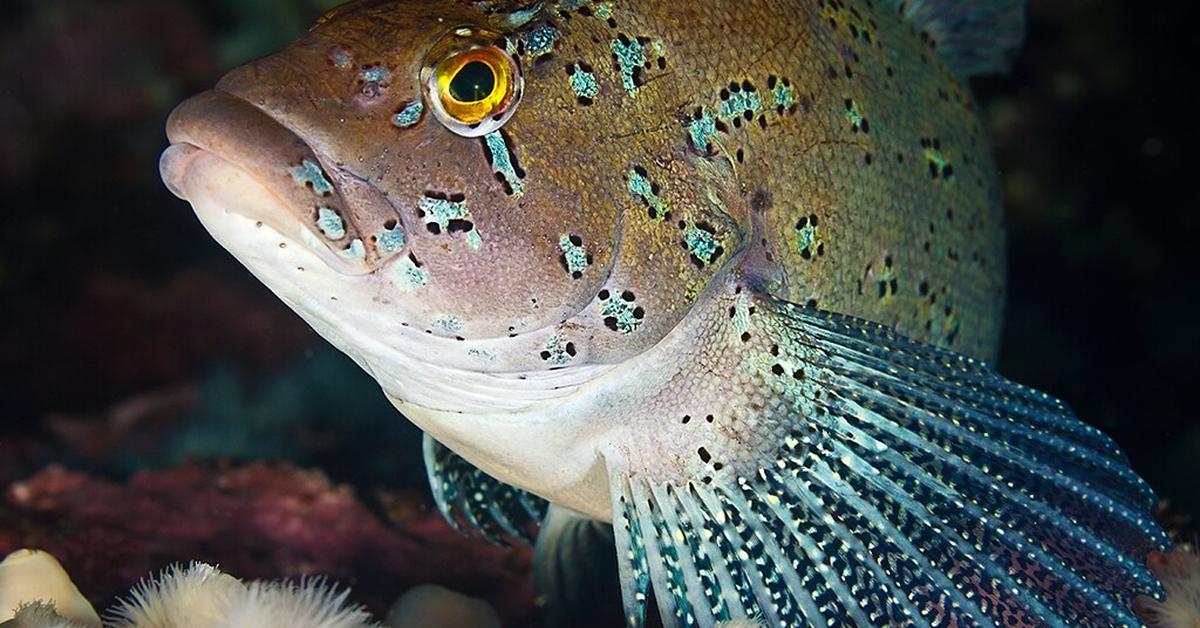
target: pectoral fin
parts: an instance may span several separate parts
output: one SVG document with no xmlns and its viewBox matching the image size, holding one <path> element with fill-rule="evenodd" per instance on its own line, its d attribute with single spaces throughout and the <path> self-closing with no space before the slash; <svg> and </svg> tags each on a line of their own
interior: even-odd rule
<svg viewBox="0 0 1200 628">
<path fill-rule="evenodd" d="M 617 563 L 614 551 L 612 525 L 590 519 L 559 506 L 551 505 L 541 527 L 534 547 L 533 566 L 534 583 L 545 625 L 551 628 L 587 626 L 611 626 L 619 624 L 621 615 L 619 597 Z"/>
<path fill-rule="evenodd" d="M 541 498 L 493 478 L 439 443 L 426 433 L 423 443 L 425 462 L 435 503 L 444 517 L 456 530 L 465 533 L 459 516 L 481 533 L 489 542 L 505 545 L 508 539 L 518 539 L 527 543 L 533 543 L 533 531 L 545 515 L 548 503 Z"/>
<path fill-rule="evenodd" d="M 885 326 L 740 292 L 718 299 L 721 322 L 702 326 L 714 336 L 706 355 L 735 355 L 739 381 L 756 381 L 771 389 L 753 419 L 767 423 L 766 448 L 736 460 L 737 450 L 722 452 L 737 473 L 667 480 L 624 459 L 619 448 L 609 453 L 613 517 L 627 623 L 641 626 L 652 585 L 665 626 L 706 625 L 742 617 L 761 618 L 769 625 L 1140 626 L 1129 605 L 1136 594 L 1161 596 L 1161 586 L 1145 566 L 1146 554 L 1169 543 L 1149 514 L 1154 496 L 1110 439 L 1079 420 L 1058 400 L 1007 380 L 976 360 L 901 337 Z M 720 386 L 734 375 L 709 366 L 706 373 L 688 373 L 692 389 Z"/>
</svg>

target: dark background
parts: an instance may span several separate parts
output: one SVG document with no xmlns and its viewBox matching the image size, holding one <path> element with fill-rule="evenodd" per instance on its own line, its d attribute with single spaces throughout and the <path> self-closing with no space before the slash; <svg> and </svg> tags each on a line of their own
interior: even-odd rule
<svg viewBox="0 0 1200 628">
<path fill-rule="evenodd" d="M 353 484 L 364 495 L 381 485 L 425 490 L 416 432 L 394 413 L 365 374 L 322 342 L 206 235 L 186 204 L 169 195 L 157 177 L 157 156 L 164 146 L 163 123 L 172 105 L 212 84 L 227 68 L 285 44 L 302 32 L 331 0 L 7 0 L 0 32 L 0 476 L 5 485 L 54 462 L 116 480 L 136 469 L 169 466 L 188 459 L 288 459 Z M 1172 524 L 1200 510 L 1200 421 L 1196 417 L 1197 376 L 1200 203 L 1195 165 L 1194 42 L 1195 4 L 1033 0 L 1027 45 L 1012 74 L 973 82 L 1003 170 L 1010 237 L 1010 296 L 1000 370 L 1013 379 L 1062 397 L 1085 419 L 1112 434 L 1170 506 Z"/>
</svg>

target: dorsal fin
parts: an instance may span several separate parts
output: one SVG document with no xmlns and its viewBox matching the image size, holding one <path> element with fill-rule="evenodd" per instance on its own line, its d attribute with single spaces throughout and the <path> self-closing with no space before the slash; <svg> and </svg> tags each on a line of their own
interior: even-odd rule
<svg viewBox="0 0 1200 628">
<path fill-rule="evenodd" d="M 956 75 L 965 78 L 976 75 L 1000 73 L 1008 70 L 1023 41 L 1026 0 L 889 0 L 895 9 L 932 41 L 943 59 Z"/>
</svg>

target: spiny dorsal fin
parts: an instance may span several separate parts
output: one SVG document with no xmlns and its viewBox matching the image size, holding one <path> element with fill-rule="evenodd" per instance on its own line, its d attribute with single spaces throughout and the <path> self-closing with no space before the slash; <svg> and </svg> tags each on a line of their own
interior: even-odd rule
<svg viewBox="0 0 1200 628">
<path fill-rule="evenodd" d="M 930 38 L 944 61 L 961 78 L 985 74 L 1000 73 L 1008 70 L 1023 41 L 1026 0 L 889 0 L 896 10 Z"/>
</svg>

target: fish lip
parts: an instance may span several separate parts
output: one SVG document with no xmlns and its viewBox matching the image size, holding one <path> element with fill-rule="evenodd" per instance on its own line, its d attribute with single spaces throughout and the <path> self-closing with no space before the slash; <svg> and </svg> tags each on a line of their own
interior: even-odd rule
<svg viewBox="0 0 1200 628">
<path fill-rule="evenodd" d="M 269 190 L 275 191 L 278 186 L 262 175 L 264 163 L 260 155 L 252 155 L 253 151 L 218 145 L 222 140 L 228 140 L 232 134 L 223 126 L 212 127 L 212 117 L 205 112 L 194 112 L 190 110 L 206 100 L 214 100 L 221 105 L 238 107 L 240 115 L 250 112 L 269 128 L 285 133 L 299 147 L 317 157 L 315 149 L 301 135 L 286 127 L 267 112 L 250 101 L 235 94 L 218 88 L 214 88 L 196 95 L 182 102 L 169 114 L 166 126 L 166 135 L 170 143 L 160 156 L 159 167 L 164 183 L 172 193 L 183 200 L 189 200 L 175 179 L 186 171 L 187 165 L 200 152 L 210 153 L 238 167 Z"/>
<path fill-rule="evenodd" d="M 160 156 L 159 165 L 161 178 L 168 189 L 179 198 L 192 202 L 180 182 L 185 176 L 191 161 L 204 152 L 213 155 L 236 167 L 271 194 L 278 202 L 277 207 L 291 209 L 283 212 L 273 207 L 269 213 L 260 216 L 244 207 L 232 207 L 228 210 L 271 225 L 282 234 L 293 234 L 292 239 L 317 252 L 326 264 L 339 273 L 347 275 L 363 275 L 377 270 L 379 259 L 350 258 L 335 247 L 341 244 L 349 244 L 358 239 L 352 233 L 335 240 L 328 239 L 318 229 L 314 219 L 305 219 L 304 208 L 311 206 L 313 214 L 319 206 L 342 207 L 343 220 L 349 208 L 343 189 L 345 173 L 340 167 L 330 167 L 328 158 L 320 153 L 303 135 L 248 99 L 220 88 L 214 88 L 187 99 L 173 110 L 167 120 L 166 133 L 170 143 Z M 306 160 L 315 161 L 330 188 L 329 194 L 317 194 L 297 183 L 289 173 Z M 359 184 L 373 188 L 385 201 L 387 197 L 368 181 L 362 180 Z"/>
<path fill-rule="evenodd" d="M 166 187 L 173 195 L 182 200 L 187 201 L 187 196 L 178 180 L 185 174 L 188 164 L 204 150 L 190 143 L 181 141 L 170 144 L 161 154 L 159 160 L 159 169 L 160 177 Z"/>
</svg>

